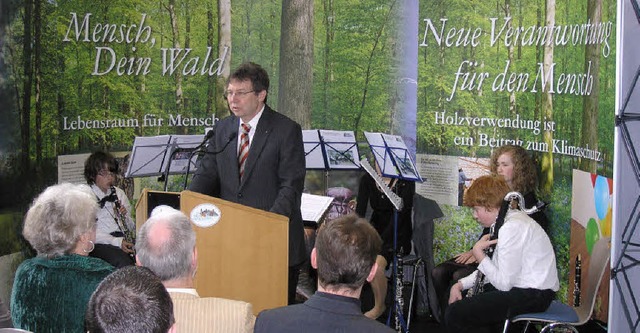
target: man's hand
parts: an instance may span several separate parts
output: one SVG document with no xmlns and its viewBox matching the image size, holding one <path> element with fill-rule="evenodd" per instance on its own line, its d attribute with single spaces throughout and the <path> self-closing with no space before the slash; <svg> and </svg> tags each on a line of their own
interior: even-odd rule
<svg viewBox="0 0 640 333">
<path fill-rule="evenodd" d="M 475 257 L 473 256 L 472 249 L 468 251 L 464 252 L 457 255 L 454 259 L 456 263 L 468 265 L 469 264 L 475 263 L 476 261 Z"/>
<path fill-rule="evenodd" d="M 121 248 L 125 253 L 133 254 L 134 252 L 134 244 L 133 244 L 130 242 L 123 240 L 122 239 Z"/>
<path fill-rule="evenodd" d="M 451 304 L 462 299 L 462 294 L 463 288 L 462 283 L 458 282 L 452 286 L 450 292 L 449 301 L 448 299 L 448 304 Z"/>
</svg>

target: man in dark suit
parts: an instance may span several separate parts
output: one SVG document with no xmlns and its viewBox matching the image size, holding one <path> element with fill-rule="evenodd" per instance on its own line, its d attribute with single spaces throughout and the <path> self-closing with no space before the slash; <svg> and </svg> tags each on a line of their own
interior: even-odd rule
<svg viewBox="0 0 640 333">
<path fill-rule="evenodd" d="M 376 259 L 381 249 L 382 241 L 377 232 L 366 219 L 360 218 L 353 213 L 325 223 L 319 228 L 314 248 L 311 254 L 311 264 L 318 272 L 318 291 L 304 303 L 264 311 L 259 314 L 256 320 L 254 332 L 258 333 L 281 332 L 394 332 L 392 329 L 375 320 L 368 318 L 362 313 L 359 297 L 365 281 L 371 281 L 376 273 L 377 267 Z"/>
<path fill-rule="evenodd" d="M 190 186 L 190 190 L 256 208 L 280 214 L 289 218 L 289 278 L 288 299 L 290 304 L 294 303 L 299 269 L 305 258 L 304 232 L 300 208 L 300 204 L 306 170 L 301 126 L 287 117 L 274 111 L 266 104 L 269 85 L 269 76 L 262 67 L 254 63 L 244 63 L 229 77 L 225 94 L 232 115 L 218 122 L 214 128 L 215 133 L 209 140 L 207 152 L 201 161 Z"/>
</svg>

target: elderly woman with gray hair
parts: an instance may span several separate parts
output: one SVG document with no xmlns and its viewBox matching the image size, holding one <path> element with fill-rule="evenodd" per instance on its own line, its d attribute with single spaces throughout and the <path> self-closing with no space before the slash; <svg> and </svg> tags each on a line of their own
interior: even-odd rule
<svg viewBox="0 0 640 333">
<path fill-rule="evenodd" d="M 85 185 L 60 184 L 48 187 L 33 202 L 26 215 L 23 230 L 23 236 L 37 252 L 37 257 L 25 260 L 16 271 L 11 301 L 11 311 L 14 327 L 36 332 L 83 332 L 85 310 L 91 295 L 101 281 L 115 269 L 103 260 L 87 256 L 93 250 L 96 233 L 96 216 L 98 204 L 89 187 Z"/>
</svg>

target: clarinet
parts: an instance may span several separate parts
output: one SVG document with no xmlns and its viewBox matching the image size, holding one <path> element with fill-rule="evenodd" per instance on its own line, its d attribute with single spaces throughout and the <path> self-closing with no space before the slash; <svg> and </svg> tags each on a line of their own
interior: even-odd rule
<svg viewBox="0 0 640 333">
<path fill-rule="evenodd" d="M 580 306 L 581 302 L 581 256 L 579 253 L 576 258 L 575 265 L 574 289 L 573 293 L 574 299 L 573 306 L 576 307 Z"/>
<path fill-rule="evenodd" d="M 505 196 L 495 223 L 490 227 L 490 240 L 494 240 L 498 238 L 498 233 L 503 224 L 507 212 L 510 208 L 512 200 L 516 200 L 519 209 L 529 215 L 530 215 L 540 210 L 544 207 L 544 203 L 540 202 L 535 205 L 530 209 L 526 209 L 525 199 L 521 193 L 517 192 L 509 192 Z M 479 270 L 477 270 L 477 274 L 472 288 L 468 290 L 466 297 L 473 297 L 473 296 L 483 292 L 485 275 Z M 483 251 L 490 258 L 492 258 L 496 244 L 493 244 Z"/>
<path fill-rule="evenodd" d="M 400 310 L 394 312 L 394 316 L 395 328 L 397 332 L 401 332 L 402 327 L 402 323 L 400 317 L 404 308 L 403 287 L 403 266 L 402 249 L 396 253 L 397 267 L 397 272 L 395 280 L 396 286 L 395 293 L 396 305 Z"/>
<path fill-rule="evenodd" d="M 115 221 L 123 235 L 124 240 L 132 244 L 135 244 L 135 233 L 130 230 L 126 222 L 127 220 L 125 214 L 121 212 L 122 205 L 117 195 L 115 187 L 111 185 L 111 195 L 113 195 L 115 199 L 114 201 Z M 131 256 L 135 256 L 132 253 Z"/>
</svg>

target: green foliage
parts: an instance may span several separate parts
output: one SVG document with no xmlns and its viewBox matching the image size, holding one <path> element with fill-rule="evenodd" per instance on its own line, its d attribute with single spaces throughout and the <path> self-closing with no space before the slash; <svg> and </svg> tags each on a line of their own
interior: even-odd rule
<svg viewBox="0 0 640 333">
<path fill-rule="evenodd" d="M 482 232 L 482 227 L 472 218 L 471 209 L 463 206 L 440 205 L 445 217 L 440 218 L 435 221 L 435 225 L 433 241 L 434 261 L 437 264 L 445 261 L 460 253 L 467 251 L 472 248 L 475 243 Z"/>
<path fill-rule="evenodd" d="M 0 214 L 0 256 L 1 256 L 20 251 L 22 243 L 20 239 L 22 223 L 21 215 L 16 213 L 5 213 Z"/>
<path fill-rule="evenodd" d="M 558 270 L 558 276 L 560 283 L 560 289 L 557 294 L 556 298 L 566 303 L 568 297 L 567 293 L 569 280 L 569 276 L 570 258 L 569 254 L 571 215 L 571 202 L 572 184 L 566 177 L 555 183 L 550 205 L 545 212 L 550 222 L 550 237 L 555 251 Z"/>
</svg>

